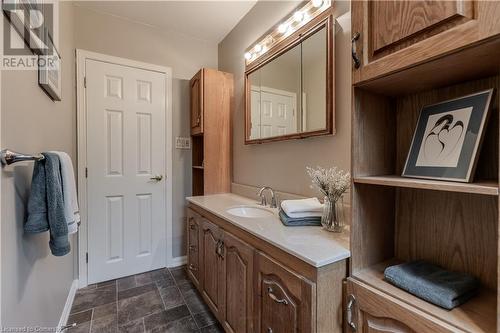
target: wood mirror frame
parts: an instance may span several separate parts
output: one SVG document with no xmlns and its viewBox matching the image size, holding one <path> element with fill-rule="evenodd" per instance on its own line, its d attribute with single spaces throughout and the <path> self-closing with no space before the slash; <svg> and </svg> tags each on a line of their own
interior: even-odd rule
<svg viewBox="0 0 500 333">
<path fill-rule="evenodd" d="M 305 138 L 314 136 L 335 135 L 335 76 L 334 63 L 335 41 L 335 22 L 331 9 L 322 13 L 316 17 L 279 43 L 274 46 L 256 60 L 246 65 L 245 70 L 245 141 L 245 145 Z M 291 133 L 286 135 L 255 139 L 250 139 L 251 125 L 251 87 L 249 83 L 249 75 L 256 71 L 301 43 L 323 28 L 326 28 L 326 70 L 325 74 L 326 90 L 326 108 L 325 112 L 326 120 L 326 127 L 323 129 L 304 132 Z M 268 31 L 264 36 L 270 33 Z"/>
</svg>

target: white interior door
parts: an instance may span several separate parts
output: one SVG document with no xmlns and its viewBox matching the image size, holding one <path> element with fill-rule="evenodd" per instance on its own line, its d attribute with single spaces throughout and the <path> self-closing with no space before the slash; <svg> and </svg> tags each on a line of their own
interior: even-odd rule
<svg viewBox="0 0 500 333">
<path fill-rule="evenodd" d="M 88 175 L 87 183 L 88 217 L 88 284 L 130 275 L 166 266 L 166 186 L 165 171 L 165 94 L 166 78 L 165 74 L 136 68 L 87 59 L 86 64 L 87 159 Z"/>
<path fill-rule="evenodd" d="M 298 132 L 297 131 L 296 104 L 296 98 L 295 94 L 284 92 L 282 93 L 278 91 L 266 91 L 262 87 L 261 94 L 261 138 L 279 136 Z"/>
</svg>

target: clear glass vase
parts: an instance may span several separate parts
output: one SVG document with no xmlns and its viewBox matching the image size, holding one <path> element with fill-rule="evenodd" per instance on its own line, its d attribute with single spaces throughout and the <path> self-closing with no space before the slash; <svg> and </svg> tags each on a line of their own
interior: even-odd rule
<svg viewBox="0 0 500 333">
<path fill-rule="evenodd" d="M 341 233 L 344 229 L 345 223 L 344 209 L 342 196 L 335 201 L 326 196 L 324 199 L 324 205 L 323 214 L 321 220 L 322 227 L 328 231 Z"/>
</svg>

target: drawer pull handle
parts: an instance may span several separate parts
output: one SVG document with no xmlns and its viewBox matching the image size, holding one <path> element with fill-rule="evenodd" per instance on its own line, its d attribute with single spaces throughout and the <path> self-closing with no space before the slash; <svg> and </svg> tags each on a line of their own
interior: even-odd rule
<svg viewBox="0 0 500 333">
<path fill-rule="evenodd" d="M 198 269 L 192 264 L 190 264 L 189 267 L 190 270 L 193 271 L 197 271 Z"/>
<path fill-rule="evenodd" d="M 353 309 L 356 303 L 356 299 L 355 298 L 352 294 L 348 296 L 348 300 L 346 312 L 347 321 L 349 328 L 350 326 L 351 331 L 355 332 L 357 329 L 355 322 L 353 320 Z"/>
<path fill-rule="evenodd" d="M 275 302 L 279 304 L 281 304 L 288 305 L 288 301 L 285 299 L 280 299 L 274 295 L 273 290 L 271 287 L 268 287 L 268 296 Z"/>
<path fill-rule="evenodd" d="M 194 245 L 190 245 L 189 248 L 190 251 L 192 252 L 196 251 L 196 246 Z"/>
<path fill-rule="evenodd" d="M 356 44 L 357 41 L 360 37 L 360 33 L 358 32 L 356 32 L 353 36 L 351 41 L 352 45 L 352 57 L 354 64 L 354 68 L 357 69 L 360 67 L 361 63 L 360 59 L 357 53 Z"/>
<path fill-rule="evenodd" d="M 268 327 L 267 329 L 267 333 L 273 333 L 273 332 L 272 328 Z"/>
</svg>

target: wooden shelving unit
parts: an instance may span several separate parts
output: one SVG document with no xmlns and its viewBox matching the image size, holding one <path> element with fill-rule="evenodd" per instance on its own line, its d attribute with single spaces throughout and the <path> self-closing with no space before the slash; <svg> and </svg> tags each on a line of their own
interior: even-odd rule
<svg viewBox="0 0 500 333">
<path fill-rule="evenodd" d="M 385 281 L 383 273 L 386 267 L 400 263 L 401 261 L 396 259 L 392 259 L 366 268 L 356 273 L 355 278 L 383 292 L 400 301 L 404 302 L 429 315 L 437 318 L 453 327 L 470 332 L 495 332 L 496 328 L 495 321 L 491 319 L 496 317 L 496 290 L 482 289 L 478 295 L 463 305 L 450 311 L 441 308 L 431 304 L 400 289 Z"/>
<path fill-rule="evenodd" d="M 479 71 L 475 65 L 468 69 L 467 64 L 474 60 L 453 55 L 460 72 L 443 72 L 422 81 L 426 83 L 415 92 L 415 86 L 409 85 L 406 91 L 403 86 L 385 85 L 392 77 L 406 83 L 430 71 L 436 65 L 431 62 L 414 67 L 404 71 L 354 86 L 352 125 L 352 175 L 351 275 L 348 281 L 348 294 L 356 295 L 359 320 L 365 328 L 370 325 L 366 318 L 379 318 L 388 327 L 398 327 L 401 331 L 456 332 L 499 332 L 498 300 L 499 242 L 499 108 L 500 66 L 485 66 Z M 466 183 L 401 177 L 419 114 L 423 106 L 481 91 L 495 87 L 490 116 L 479 155 L 474 182 Z M 461 306 L 449 311 L 437 307 L 390 284 L 383 279 L 383 269 L 394 263 L 421 259 L 428 261 L 450 270 L 469 273 L 480 280 L 482 287 L 481 293 Z M 498 62 L 497 58 L 484 61 Z"/>
<path fill-rule="evenodd" d="M 497 196 L 499 195 L 499 184 L 495 181 L 481 181 L 481 180 L 471 183 L 463 183 L 447 181 L 443 181 L 423 179 L 409 178 L 393 175 L 386 175 L 382 176 L 366 176 L 356 177 L 353 179 L 355 184 L 366 184 L 386 186 L 406 188 L 425 189 L 439 191 L 445 191 L 465 193 L 479 194 Z"/>
<path fill-rule="evenodd" d="M 191 120 L 192 152 L 192 195 L 196 196 L 217 193 L 229 192 L 231 179 L 231 117 L 233 106 L 233 78 L 232 74 L 210 69 L 203 68 L 190 80 Z"/>
</svg>

